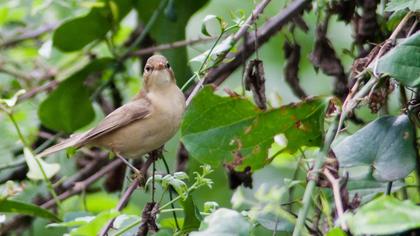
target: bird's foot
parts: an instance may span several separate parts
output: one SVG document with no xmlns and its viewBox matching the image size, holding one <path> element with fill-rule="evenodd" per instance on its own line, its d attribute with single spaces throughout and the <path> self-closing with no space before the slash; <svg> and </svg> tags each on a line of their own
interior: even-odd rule
<svg viewBox="0 0 420 236">
<path fill-rule="evenodd" d="M 135 175 L 140 175 L 141 173 L 141 171 L 139 170 L 134 166 L 127 160 L 122 156 L 120 154 L 115 152 L 115 155 L 121 160 L 133 171 Z"/>
</svg>

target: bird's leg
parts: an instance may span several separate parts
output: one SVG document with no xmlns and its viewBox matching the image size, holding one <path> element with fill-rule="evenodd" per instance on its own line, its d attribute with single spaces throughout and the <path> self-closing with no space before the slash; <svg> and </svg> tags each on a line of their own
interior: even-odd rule
<svg viewBox="0 0 420 236">
<path fill-rule="evenodd" d="M 118 152 L 114 152 L 117 157 L 125 163 L 128 167 L 132 169 L 132 170 L 135 174 L 136 176 L 140 176 L 141 174 L 140 170 L 139 170 L 135 167 L 121 155 Z"/>
</svg>

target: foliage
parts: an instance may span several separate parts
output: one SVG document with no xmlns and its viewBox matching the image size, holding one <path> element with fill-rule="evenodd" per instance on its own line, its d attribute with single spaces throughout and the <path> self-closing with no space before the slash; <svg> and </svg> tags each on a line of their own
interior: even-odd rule
<svg viewBox="0 0 420 236">
<path fill-rule="evenodd" d="M 97 0 L 87 1 L 15 0 L 0 2 L 0 234 L 63 235 L 135 235 L 323 235 L 334 236 L 357 235 L 410 235 L 420 228 L 419 144 L 420 104 L 420 64 L 419 0 L 361 1 L 333 0 L 308 1 L 227 0 Z M 131 176 L 131 170 L 108 157 L 109 151 L 93 147 L 84 147 L 79 151 L 72 148 L 42 159 L 36 154 L 70 135 L 93 127 L 108 113 L 131 100 L 142 87 L 142 69 L 146 59 L 154 53 L 162 53 L 169 61 L 179 86 L 187 97 L 187 108 L 178 134 L 165 145 L 164 158 L 159 158 L 149 169 L 150 174 L 141 172 Z M 144 168 L 150 163 L 136 158 L 129 163 L 135 168 Z"/>
</svg>

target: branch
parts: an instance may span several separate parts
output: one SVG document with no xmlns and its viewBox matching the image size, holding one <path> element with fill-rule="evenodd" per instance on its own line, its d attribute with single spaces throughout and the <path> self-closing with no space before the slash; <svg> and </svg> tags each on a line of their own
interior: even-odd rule
<svg viewBox="0 0 420 236">
<path fill-rule="evenodd" d="M 155 161 L 155 157 L 151 155 L 147 160 L 140 170 L 141 176 L 137 176 L 135 179 L 125 192 L 118 204 L 117 203 L 116 209 L 117 211 L 121 211 L 126 205 L 128 202 L 130 197 L 140 184 L 143 184 L 147 171 L 151 164 Z M 112 219 L 103 227 L 99 235 L 102 236 L 108 235 L 107 234 L 112 225 L 114 221 L 114 219 Z"/>
<path fill-rule="evenodd" d="M 122 162 L 120 159 L 116 159 L 101 169 L 93 175 L 86 179 L 80 182 L 76 182 L 73 188 L 62 193 L 58 196 L 58 199 L 62 201 L 63 200 L 75 195 L 83 191 L 89 186 L 105 175 L 109 173 L 112 170 L 122 164 Z M 41 207 L 45 208 L 49 208 L 55 206 L 55 202 L 52 199 L 48 201 L 41 205 Z"/>
<path fill-rule="evenodd" d="M 196 44 L 203 43 L 210 41 L 215 39 L 215 37 L 210 37 L 206 38 L 201 38 L 186 40 L 174 41 L 176 42 L 169 43 L 142 49 L 135 51 L 129 53 L 128 56 L 132 57 L 137 56 L 141 56 L 149 54 L 156 52 L 172 49 L 183 47 Z"/>
<path fill-rule="evenodd" d="M 347 227 L 342 217 L 344 214 L 343 206 L 340 191 L 339 179 L 336 179 L 326 167 L 323 171 L 323 173 L 330 183 L 332 188 L 335 202 L 338 218 L 338 219 L 342 219 L 340 220 L 341 224 L 341 228 L 346 231 L 347 229 Z"/>
<path fill-rule="evenodd" d="M 294 0 L 288 7 L 283 10 L 277 15 L 268 20 L 263 26 L 258 29 L 257 37 L 254 33 L 248 35 L 248 39 L 246 45 L 242 45 L 239 49 L 238 52 L 228 56 L 229 58 L 233 58 L 233 60 L 227 63 L 221 65 L 209 71 L 209 72 L 205 80 L 204 84 L 214 83 L 217 85 L 219 85 L 226 80 L 228 76 L 234 72 L 237 68 L 241 66 L 243 61 L 249 58 L 255 51 L 257 49 L 267 42 L 272 37 L 277 34 L 280 29 L 300 13 L 304 9 L 311 3 L 307 0 Z M 254 47 L 256 41 L 258 42 L 257 47 Z"/>
<path fill-rule="evenodd" d="M 0 48 L 4 48 L 13 46 L 23 41 L 30 39 L 34 39 L 41 36 L 43 34 L 51 31 L 58 27 L 59 23 L 57 22 L 53 22 L 55 23 L 50 23 L 40 27 L 39 28 L 32 31 L 23 32 L 22 34 L 18 35 L 14 38 L 7 40 L 0 44 Z"/>
<path fill-rule="evenodd" d="M 272 0 L 262 0 L 264 1 L 260 2 L 252 12 L 245 22 L 238 31 L 234 34 L 230 43 L 231 45 L 235 45 L 239 40 L 241 38 L 247 33 L 247 31 L 251 25 L 255 23 L 259 16 L 270 2 Z M 208 79 L 209 75 L 209 73 L 207 73 L 207 74 L 204 78 L 200 80 L 194 86 L 190 87 L 193 88 L 191 91 L 189 90 L 186 92 L 188 96 L 186 103 L 187 107 L 193 98 L 198 92 L 202 86 L 204 84 L 205 84 Z M 227 51 L 218 56 L 217 61 L 221 61 L 226 58 L 226 57 L 228 53 Z M 214 45 L 207 56 L 206 60 L 210 57 L 210 52 L 214 49 L 215 45 Z M 237 60 L 239 58 L 240 63 L 242 63 L 244 58 L 240 57 L 236 57 Z M 219 41 L 222 35 L 220 35 L 217 40 L 215 44 Z M 205 62 L 203 62 L 201 67 L 202 67 L 204 66 Z M 256 48 L 258 47 L 254 47 L 254 51 Z M 202 68 L 199 69 L 200 72 Z"/>
</svg>

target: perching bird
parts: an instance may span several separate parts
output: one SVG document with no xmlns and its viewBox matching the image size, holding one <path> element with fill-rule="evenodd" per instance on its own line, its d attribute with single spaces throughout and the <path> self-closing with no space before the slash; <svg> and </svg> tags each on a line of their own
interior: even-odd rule
<svg viewBox="0 0 420 236">
<path fill-rule="evenodd" d="M 148 59 L 144 69 L 144 88 L 133 100 L 115 110 L 104 118 L 96 127 L 84 133 L 76 134 L 56 145 L 45 150 L 36 156 L 42 157 L 59 151 L 71 147 L 79 148 L 83 146 L 94 146 L 103 147 L 109 149 L 119 156 L 131 158 L 135 158 L 159 148 L 172 137 L 174 136 L 178 129 L 185 109 L 185 98 L 181 90 L 177 87 L 174 74 L 166 58 L 160 55 L 154 55 Z"/>
</svg>

